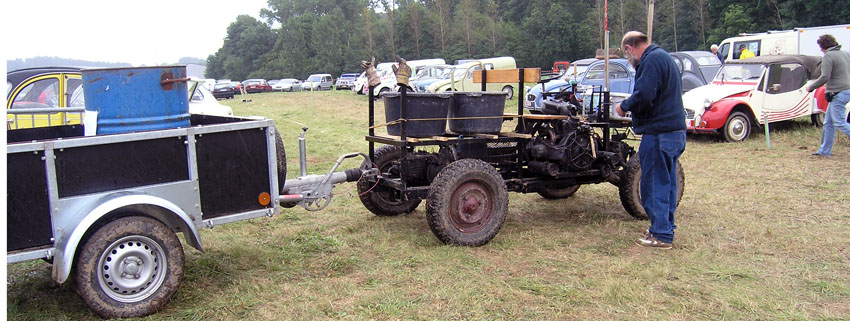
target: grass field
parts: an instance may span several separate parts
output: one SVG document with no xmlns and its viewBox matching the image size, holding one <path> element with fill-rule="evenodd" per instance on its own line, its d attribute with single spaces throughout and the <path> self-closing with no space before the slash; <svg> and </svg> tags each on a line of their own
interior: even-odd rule
<svg viewBox="0 0 850 321">
<path fill-rule="evenodd" d="M 620 205 L 616 187 L 609 184 L 583 186 L 569 199 L 548 202 L 536 194 L 510 194 L 508 218 L 499 234 L 488 244 L 477 249 L 442 245 L 426 226 L 424 201 L 413 214 L 376 218 L 361 205 L 353 183 L 337 187 L 334 202 L 323 212 L 308 212 L 300 208 L 286 209 L 280 215 L 201 230 L 206 255 L 185 245 L 186 269 L 183 285 L 164 310 L 147 318 L 153 320 L 311 320 L 315 319 L 388 320 L 797 320 L 850 320 L 850 143 L 845 136 L 837 139 L 833 158 L 813 158 L 821 133 L 803 120 L 771 125 L 771 148 L 767 150 L 763 132 L 740 144 L 721 143 L 709 136 L 690 137 L 682 161 L 686 175 L 686 188 L 677 215 L 676 247 L 669 251 L 642 249 L 631 243 L 650 223 L 631 218 Z M 289 179 L 298 173 L 297 137 L 301 127 L 308 126 L 308 161 L 311 173 L 325 172 L 341 153 L 366 150 L 367 98 L 347 92 L 268 93 L 251 95 L 252 102 L 224 101 L 239 115 L 258 115 L 274 119 L 288 147 Z M 69 285 L 56 285 L 50 278 L 50 264 L 34 261 L 8 266 L 8 320 L 71 320 L 96 319 Z M 350 161 L 345 168 L 357 166 L 360 161 Z M 507 109 L 515 111 L 515 99 Z M 384 120 L 379 108 L 377 120 Z"/>
</svg>

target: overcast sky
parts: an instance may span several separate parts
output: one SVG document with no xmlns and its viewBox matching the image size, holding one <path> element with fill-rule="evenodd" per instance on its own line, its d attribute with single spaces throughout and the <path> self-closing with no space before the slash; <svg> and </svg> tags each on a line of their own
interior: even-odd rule
<svg viewBox="0 0 850 321">
<path fill-rule="evenodd" d="M 10 0 L 0 5 L 2 13 L 2 55 L 4 59 L 30 58 L 40 56 L 67 58 L 94 61 L 131 63 L 135 66 L 175 63 L 182 57 L 192 57 L 205 59 L 221 47 L 228 27 L 238 15 L 247 14 L 259 19 L 259 11 L 267 6 L 267 0 L 53 0 Z"/>
</svg>

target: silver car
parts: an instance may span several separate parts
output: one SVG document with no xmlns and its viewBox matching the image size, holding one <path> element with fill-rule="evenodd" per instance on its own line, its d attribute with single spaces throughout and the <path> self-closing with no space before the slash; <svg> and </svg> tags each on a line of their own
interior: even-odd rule
<svg viewBox="0 0 850 321">
<path fill-rule="evenodd" d="M 302 81 L 292 78 L 288 78 L 286 79 L 282 79 L 277 83 L 273 87 L 273 91 L 291 92 L 300 91 L 302 90 Z"/>
</svg>

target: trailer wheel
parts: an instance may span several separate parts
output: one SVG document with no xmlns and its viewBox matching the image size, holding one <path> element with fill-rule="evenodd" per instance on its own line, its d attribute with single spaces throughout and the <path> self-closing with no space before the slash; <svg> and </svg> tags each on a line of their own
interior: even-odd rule
<svg viewBox="0 0 850 321">
<path fill-rule="evenodd" d="M 275 130 L 275 140 L 276 152 L 278 175 L 278 184 L 279 190 L 283 190 L 284 184 L 286 180 L 287 169 L 286 154 L 283 140 L 279 132 L 280 131 Z"/>
<path fill-rule="evenodd" d="M 177 290 L 183 278 L 184 265 L 184 254 L 182 246 L 176 235 L 166 226 L 150 217 L 132 216 L 118 219 L 101 227 L 85 241 L 75 262 L 76 273 L 75 278 L 77 292 L 94 312 L 105 318 L 141 317 L 161 310 Z"/>
<path fill-rule="evenodd" d="M 632 216 L 638 219 L 645 220 L 649 218 L 645 210 L 642 205 L 640 193 L 640 178 L 642 173 L 639 159 L 636 155 L 628 161 L 628 167 L 624 169 L 621 175 L 619 189 L 619 195 L 624 209 Z M 677 207 L 681 199 L 685 188 L 684 171 L 681 163 L 677 161 Z"/>
<path fill-rule="evenodd" d="M 547 199 L 555 200 L 567 198 L 573 195 L 579 189 L 580 185 L 574 185 L 563 188 L 545 188 L 537 192 L 541 196 Z"/>
<path fill-rule="evenodd" d="M 438 174 L 429 190 L 427 201 L 427 219 L 432 232 L 444 243 L 453 245 L 470 246 L 480 246 L 489 242 L 498 232 L 505 221 L 508 205 L 508 198 L 507 191 L 503 178 L 491 165 L 483 161 L 475 159 L 463 159 L 450 164 Z"/>
<path fill-rule="evenodd" d="M 368 210 L 378 216 L 393 216 L 405 213 L 413 212 L 416 207 L 421 203 L 421 199 L 412 199 L 406 200 L 402 199 L 397 190 L 381 185 L 377 185 L 360 179 L 357 184 L 358 193 L 361 201 Z M 401 147 L 389 145 L 385 145 L 375 150 L 373 162 L 375 167 L 379 169 L 382 176 L 389 178 L 400 178 L 399 169 L 396 162 L 406 155 L 407 152 Z"/>
</svg>

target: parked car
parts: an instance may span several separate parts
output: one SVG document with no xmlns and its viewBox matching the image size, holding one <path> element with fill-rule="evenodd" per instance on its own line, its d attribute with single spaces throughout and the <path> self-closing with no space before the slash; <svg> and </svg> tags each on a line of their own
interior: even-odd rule
<svg viewBox="0 0 850 321">
<path fill-rule="evenodd" d="M 699 87 L 688 92 L 683 97 L 688 131 L 692 133 L 719 133 L 727 142 L 739 142 L 747 139 L 754 129 L 767 122 L 778 122 L 808 115 L 816 126 L 822 125 L 827 104 L 823 86 L 810 93 L 803 88 L 809 80 L 816 79 L 820 74 L 820 57 L 799 55 L 786 55 L 784 56 L 762 56 L 741 60 L 727 61 L 715 76 L 711 84 Z"/>
<path fill-rule="evenodd" d="M 569 68 L 570 62 L 568 61 L 555 61 L 553 64 L 552 72 L 559 73 L 564 72 Z"/>
<path fill-rule="evenodd" d="M 80 68 L 60 67 L 40 67 L 12 71 L 7 73 L 7 109 L 55 108 L 74 107 L 85 107 L 85 102 L 83 92 Z M 81 113 L 61 113 L 26 115 L 17 115 L 7 114 L 7 129 L 25 128 L 80 124 L 82 120 Z"/>
<path fill-rule="evenodd" d="M 357 73 L 345 73 L 340 75 L 335 84 L 335 86 L 336 90 L 345 89 L 350 89 L 354 86 L 354 82 L 355 82 L 358 75 Z"/>
<path fill-rule="evenodd" d="M 227 116 L 232 116 L 233 114 L 232 108 L 219 103 L 214 95 L 210 92 L 197 80 L 190 80 L 187 84 L 189 97 L 189 113 L 192 114 L 206 115 Z"/>
<path fill-rule="evenodd" d="M 272 88 L 265 79 L 250 79 L 243 82 L 243 86 L 245 87 L 245 92 L 250 93 L 271 92 Z"/>
<path fill-rule="evenodd" d="M 481 91 L 481 84 L 473 83 L 473 72 L 476 70 L 491 70 L 516 69 L 516 63 L 514 57 L 496 57 L 498 58 L 477 59 L 455 66 L 454 72 L 449 74 L 448 78 L 437 81 L 427 87 L 425 91 L 432 92 L 459 91 Z M 507 93 L 506 98 L 510 100 L 513 96 L 514 90 L 518 85 L 518 83 L 507 83 L 487 82 L 486 87 L 487 91 L 501 91 Z"/>
<path fill-rule="evenodd" d="M 358 94 L 365 94 L 364 91 L 365 84 L 367 83 L 367 78 L 365 72 L 362 72 L 356 79 L 353 86 L 351 90 Z"/>
<path fill-rule="evenodd" d="M 272 85 L 272 91 L 274 91 L 274 85 L 276 85 L 281 80 L 277 79 L 271 79 L 273 80 L 268 80 L 267 82 L 271 87 Z"/>
<path fill-rule="evenodd" d="M 542 90 L 544 87 L 547 93 L 552 93 L 560 91 L 571 86 L 571 77 L 576 74 L 580 77 L 576 79 L 577 89 L 576 97 L 581 98 L 583 92 L 588 88 L 604 85 L 604 60 L 600 59 L 592 59 L 592 63 L 584 65 L 585 59 L 574 62 L 567 73 L 557 79 L 546 82 L 542 84 L 538 84 L 531 88 L 525 98 L 524 108 L 533 113 L 539 113 L 542 108 Z M 631 94 L 634 86 L 635 69 L 624 59 L 609 59 L 609 82 L 612 93 Z M 581 73 L 577 72 L 580 65 L 579 62 L 587 68 Z"/>
<path fill-rule="evenodd" d="M 720 68 L 722 64 L 719 58 L 710 52 L 704 51 L 683 51 L 670 53 L 678 67 L 682 78 L 682 87 L 683 93 L 707 84 L 711 82 L 717 72 Z"/>
<path fill-rule="evenodd" d="M 315 91 L 326 90 L 333 90 L 333 80 L 331 74 L 311 74 L 302 84 L 302 89 L 305 90 Z"/>
<path fill-rule="evenodd" d="M 375 87 L 374 91 L 377 97 L 382 93 L 395 90 L 397 89 L 397 80 L 395 74 L 392 69 L 393 66 L 397 66 L 396 62 L 379 63 L 376 67 L 381 79 L 381 83 L 376 86 Z M 424 66 L 438 64 L 445 64 L 445 59 L 422 59 L 420 60 L 409 60 L 406 62 L 413 72 Z"/>
<path fill-rule="evenodd" d="M 421 67 L 414 76 L 410 80 L 411 87 L 416 91 L 420 92 L 424 92 L 429 85 L 436 81 L 447 72 L 451 70 L 453 66 L 444 64 L 438 64 L 436 65 L 430 65 Z"/>
<path fill-rule="evenodd" d="M 283 79 L 276 85 L 279 90 L 280 91 L 287 92 L 302 91 L 302 83 L 300 80 L 292 78 L 286 78 L 288 79 Z"/>
<path fill-rule="evenodd" d="M 233 88 L 230 83 L 217 83 L 214 87 L 213 94 L 215 98 L 223 98 L 230 99 L 234 98 L 235 94 Z"/>
</svg>

